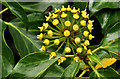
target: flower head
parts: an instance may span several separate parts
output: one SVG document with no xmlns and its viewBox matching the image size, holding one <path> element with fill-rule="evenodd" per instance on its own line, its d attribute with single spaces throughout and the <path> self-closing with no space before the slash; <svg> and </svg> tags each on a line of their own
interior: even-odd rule
<svg viewBox="0 0 120 79">
<path fill-rule="evenodd" d="M 44 16 L 46 17 L 46 21 L 49 21 L 45 23 L 43 23 L 43 26 L 38 27 L 42 33 L 39 33 L 41 34 L 36 37 L 42 41 L 43 39 L 43 44 L 40 50 L 43 51 L 48 51 L 46 50 L 54 46 L 55 51 L 53 52 L 49 55 L 49 59 L 55 58 L 57 55 L 57 53 L 61 53 L 62 56 L 58 59 L 58 65 L 59 65 L 64 62 L 67 58 L 68 57 L 74 57 L 70 59 L 72 59 L 76 62 L 79 62 L 80 59 L 86 59 L 87 55 L 93 54 L 91 49 L 88 49 L 88 45 L 90 45 L 90 40 L 91 40 L 95 37 L 93 36 L 92 35 L 93 23 L 94 21 L 89 19 L 89 13 L 88 15 L 86 9 L 82 11 L 81 12 L 79 7 L 78 9 L 74 7 L 73 6 L 72 10 L 69 4 L 67 8 L 63 6 L 62 7 L 61 9 L 55 9 L 54 13 L 49 13 L 49 15 L 48 16 Z M 61 50 L 63 52 L 58 52 Z"/>
</svg>

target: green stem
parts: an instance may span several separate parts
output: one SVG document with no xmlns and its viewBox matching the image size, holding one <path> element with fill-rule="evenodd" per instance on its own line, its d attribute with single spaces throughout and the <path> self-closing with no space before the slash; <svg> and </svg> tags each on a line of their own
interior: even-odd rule
<svg viewBox="0 0 120 79">
<path fill-rule="evenodd" d="M 81 77 L 85 74 L 87 70 L 83 70 L 83 72 L 78 76 Z"/>
<path fill-rule="evenodd" d="M 92 51 L 92 53 L 94 53 L 104 47 L 101 46 L 97 48 Z"/>
<path fill-rule="evenodd" d="M 54 36 L 50 37 L 48 36 L 44 36 L 45 39 L 54 39 L 62 37 L 63 36 Z"/>
<path fill-rule="evenodd" d="M 62 30 L 64 27 L 64 25 L 60 17 L 60 14 L 59 17 L 58 17 L 62 25 Z"/>
<path fill-rule="evenodd" d="M 54 43 L 48 46 L 45 46 L 48 48 L 54 46 L 55 44 Z"/>
<path fill-rule="evenodd" d="M 90 66 L 94 71 L 98 77 L 100 77 L 98 72 L 97 71 L 93 66 L 90 61 L 88 63 Z"/>
<path fill-rule="evenodd" d="M 1 14 L 9 9 L 7 8 L 6 8 L 0 12 L 0 14 Z"/>
<path fill-rule="evenodd" d="M 63 42 L 60 46 L 56 51 L 56 54 L 64 44 L 66 40 L 66 37 Z"/>
<path fill-rule="evenodd" d="M 72 45 L 70 44 L 71 47 L 74 55 L 76 55 Z"/>
<path fill-rule="evenodd" d="M 56 32 L 61 33 L 61 32 L 55 29 L 50 26 L 49 27 L 49 28 Z"/>
</svg>

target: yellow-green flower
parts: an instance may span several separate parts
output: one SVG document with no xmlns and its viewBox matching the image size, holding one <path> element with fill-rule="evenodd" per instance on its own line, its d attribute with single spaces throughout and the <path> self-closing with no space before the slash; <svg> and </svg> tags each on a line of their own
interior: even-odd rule
<svg viewBox="0 0 120 79">
<path fill-rule="evenodd" d="M 67 37 L 70 35 L 70 31 L 69 30 L 65 30 L 64 32 L 64 36 Z"/>
<path fill-rule="evenodd" d="M 70 5 L 68 5 L 67 11 L 71 11 Z"/>
<path fill-rule="evenodd" d="M 79 19 L 79 15 L 77 14 L 73 14 L 73 18 L 75 19 Z"/>
<path fill-rule="evenodd" d="M 80 47 L 79 47 L 76 49 L 77 53 L 81 53 L 82 52 L 82 48 Z"/>
<path fill-rule="evenodd" d="M 40 50 L 42 51 L 46 51 L 46 47 L 43 45 Z"/>
<path fill-rule="evenodd" d="M 54 42 L 55 45 L 59 45 L 60 42 L 59 39 L 55 39 Z"/>
<path fill-rule="evenodd" d="M 62 12 L 61 17 L 62 18 L 66 18 L 67 16 L 68 15 L 64 12 Z"/>
<path fill-rule="evenodd" d="M 75 7 L 72 7 L 74 8 L 70 11 L 73 13 L 77 13 L 77 9 L 76 11 Z"/>
<path fill-rule="evenodd" d="M 76 62 L 78 62 L 79 61 L 79 57 L 77 56 L 72 59 Z"/>
<path fill-rule="evenodd" d="M 71 22 L 69 21 L 65 21 L 65 26 L 69 27 L 70 25 L 71 27 Z"/>
<path fill-rule="evenodd" d="M 66 53 L 70 53 L 71 51 L 70 47 L 66 47 L 65 50 Z"/>
<path fill-rule="evenodd" d="M 80 28 L 79 27 L 76 23 L 74 26 L 73 24 L 73 30 L 76 31 Z"/>
<path fill-rule="evenodd" d="M 84 31 L 83 34 L 85 37 L 88 37 L 89 32 L 88 31 Z"/>
<path fill-rule="evenodd" d="M 45 39 L 43 43 L 45 43 L 45 45 L 49 45 L 50 41 L 47 39 Z"/>
<path fill-rule="evenodd" d="M 66 11 L 66 8 L 63 6 L 62 5 L 61 11 Z"/>
<path fill-rule="evenodd" d="M 47 35 L 48 33 L 48 36 L 52 37 L 53 35 L 53 34 L 52 30 L 48 30 Z"/>
<path fill-rule="evenodd" d="M 80 22 L 81 26 L 86 26 L 86 21 L 85 20 L 81 20 Z"/>
<path fill-rule="evenodd" d="M 42 40 L 44 35 L 42 33 L 39 35 L 37 35 L 37 38 L 41 40 Z"/>
<path fill-rule="evenodd" d="M 56 26 L 57 24 L 58 26 L 59 20 L 58 19 L 54 19 L 52 23 L 52 24 Z"/>
<path fill-rule="evenodd" d="M 51 52 L 50 56 L 49 54 L 49 60 L 56 57 L 58 55 L 54 52 Z"/>
<path fill-rule="evenodd" d="M 78 37 L 75 38 L 75 43 L 77 44 L 81 42 L 81 39 Z"/>
</svg>

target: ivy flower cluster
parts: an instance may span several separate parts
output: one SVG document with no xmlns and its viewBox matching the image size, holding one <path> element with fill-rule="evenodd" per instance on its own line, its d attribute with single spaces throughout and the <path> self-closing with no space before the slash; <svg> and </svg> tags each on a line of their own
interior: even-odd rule
<svg viewBox="0 0 120 79">
<path fill-rule="evenodd" d="M 73 57 L 73 59 L 76 63 L 77 62 L 81 59 L 84 59 L 88 56 L 86 55 L 92 54 L 91 49 L 88 49 L 88 47 L 90 44 L 90 40 L 91 40 L 95 37 L 92 35 L 93 23 L 94 21 L 89 19 L 89 14 L 87 14 L 86 9 L 82 11 L 81 12 L 79 8 L 77 9 L 74 7 L 72 8 L 70 8 L 69 4 L 67 8 L 66 9 L 63 5 L 61 9 L 56 9 L 55 7 L 55 12 L 51 14 L 50 12 L 48 16 L 44 16 L 46 17 L 46 22 L 42 24 L 44 25 L 40 27 L 39 28 L 41 33 L 38 35 L 37 36 L 38 39 L 43 40 L 43 45 L 40 50 L 43 51 L 48 51 L 46 50 L 53 46 L 58 46 L 57 50 L 52 52 L 51 53 L 49 56 L 49 60 L 54 58 L 56 57 L 58 52 L 59 52 L 61 48 L 65 48 L 64 49 L 61 54 L 61 56 L 58 60 L 58 65 L 59 65 L 65 61 L 67 57 Z M 51 26 L 50 24 L 51 22 Z"/>
</svg>

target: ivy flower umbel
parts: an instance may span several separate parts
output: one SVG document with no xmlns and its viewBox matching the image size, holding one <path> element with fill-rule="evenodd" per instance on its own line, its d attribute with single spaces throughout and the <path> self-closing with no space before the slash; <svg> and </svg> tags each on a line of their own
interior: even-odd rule
<svg viewBox="0 0 120 79">
<path fill-rule="evenodd" d="M 70 8 L 69 4 L 68 7 L 61 6 L 63 7 L 60 9 L 56 9 L 55 7 L 55 12 L 51 14 L 50 12 L 48 16 L 45 16 L 47 22 L 42 24 L 44 25 L 40 27 L 39 28 L 41 33 L 38 35 L 37 36 L 38 39 L 43 40 L 43 45 L 40 50 L 42 51 L 46 51 L 51 47 L 57 47 L 56 51 L 52 51 L 50 55 L 49 56 L 49 60 L 55 58 L 59 52 L 61 48 L 65 49 L 61 51 L 64 51 L 61 53 L 62 55 L 58 60 L 58 65 L 59 65 L 68 59 L 65 57 L 73 57 L 73 60 L 78 63 L 81 58 L 85 58 L 87 55 L 91 55 L 92 53 L 91 49 L 86 48 L 90 45 L 90 40 L 91 40 L 95 37 L 92 35 L 93 23 L 94 22 L 93 20 L 89 20 L 89 14 L 87 14 L 86 9 L 82 11 L 80 11 L 79 7 L 78 9 L 74 8 L 76 7 Z M 48 24 L 51 22 L 52 25 Z"/>
</svg>

